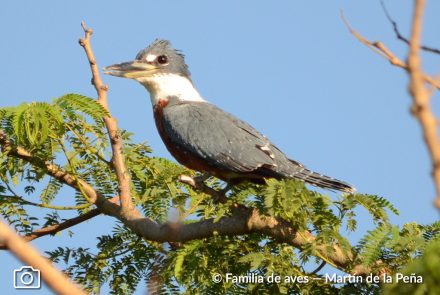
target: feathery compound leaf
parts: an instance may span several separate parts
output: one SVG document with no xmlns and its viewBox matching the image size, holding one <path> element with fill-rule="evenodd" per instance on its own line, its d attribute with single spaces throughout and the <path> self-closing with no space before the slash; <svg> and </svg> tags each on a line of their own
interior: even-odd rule
<svg viewBox="0 0 440 295">
<path fill-rule="evenodd" d="M 185 258 L 189 255 L 199 247 L 199 243 L 195 242 L 184 246 L 184 248 L 183 248 L 178 251 L 174 261 L 174 275 L 177 280 L 180 280 L 183 272 L 184 270 L 184 264 Z"/>
<path fill-rule="evenodd" d="M 45 142 L 49 135 L 58 136 L 58 134 L 62 129 L 63 120 L 57 107 L 55 107 L 47 103 L 41 102 L 34 102 L 30 104 L 24 103 L 14 108 L 10 108 L 9 110 L 13 132 L 19 142 L 27 146 L 37 146 Z"/>
<path fill-rule="evenodd" d="M 40 196 L 40 200 L 45 204 L 50 204 L 51 202 L 56 196 L 60 190 L 63 185 L 63 184 L 56 179 L 51 177 L 47 185 L 43 190 Z"/>
<path fill-rule="evenodd" d="M 393 284 L 384 284 L 383 294 L 389 295 L 396 294 L 430 294 L 428 295 L 440 294 L 440 273 L 438 270 L 438 266 L 440 263 L 440 240 L 432 240 L 427 246 L 425 251 L 422 256 L 417 259 L 409 261 L 409 264 L 398 272 L 402 274 L 406 277 L 415 280 L 410 283 L 404 280 L 394 280 Z"/>
<path fill-rule="evenodd" d="M 428 242 L 434 239 L 439 239 L 440 241 L 440 221 L 437 221 L 432 224 L 427 225 L 419 226 L 422 230 L 424 239 Z"/>
<path fill-rule="evenodd" d="M 392 227 L 388 224 L 383 224 L 372 230 L 367 232 L 367 234 L 363 237 L 359 243 L 360 251 L 361 255 L 363 258 L 363 264 L 369 266 L 373 264 L 382 254 L 382 248 L 389 239 L 389 236 L 392 231 Z"/>
<path fill-rule="evenodd" d="M 366 208 L 376 221 L 388 222 L 388 215 L 384 209 L 388 209 L 395 214 L 398 215 L 399 213 L 395 207 L 387 200 L 381 197 L 375 195 L 357 194 L 353 194 L 346 197 L 348 198 L 352 198 L 356 200 L 359 204 Z"/>
<path fill-rule="evenodd" d="M 89 97 L 78 94 L 69 93 L 55 100 L 54 103 L 61 107 L 63 109 L 71 110 L 72 109 L 79 111 L 88 115 L 96 121 L 100 120 L 104 117 L 108 117 L 109 113 L 105 110 L 103 106 L 96 101 L 96 100 Z"/>
</svg>

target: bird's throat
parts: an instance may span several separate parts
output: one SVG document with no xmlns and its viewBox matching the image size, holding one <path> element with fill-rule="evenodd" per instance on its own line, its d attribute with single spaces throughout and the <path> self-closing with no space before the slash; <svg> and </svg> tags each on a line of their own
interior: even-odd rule
<svg viewBox="0 0 440 295">
<path fill-rule="evenodd" d="M 154 107 L 161 100 L 177 99 L 181 101 L 205 101 L 201 96 L 194 86 L 191 80 L 184 76 L 179 75 L 175 74 L 157 74 L 149 77 L 138 79 L 139 82 L 149 91 L 152 104 Z"/>
</svg>

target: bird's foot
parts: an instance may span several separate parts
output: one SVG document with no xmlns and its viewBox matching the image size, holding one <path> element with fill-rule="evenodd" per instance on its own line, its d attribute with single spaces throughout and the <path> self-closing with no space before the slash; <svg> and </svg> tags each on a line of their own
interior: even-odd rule
<svg viewBox="0 0 440 295">
<path fill-rule="evenodd" d="M 205 180 L 210 177 L 209 173 L 207 176 L 204 174 L 196 177 L 192 177 L 185 175 L 180 175 L 179 177 L 179 181 L 188 185 L 189 185 L 195 189 L 195 190 L 200 191 L 212 196 L 215 203 L 226 203 L 227 199 L 224 192 L 223 191 L 227 192 L 229 190 L 229 186 L 228 185 L 223 189 L 219 191 L 216 190 L 208 186 L 204 183 Z M 227 189 L 226 191 L 224 190 Z"/>
<path fill-rule="evenodd" d="M 197 176 L 193 177 L 194 181 L 198 182 L 200 184 L 204 184 L 204 180 L 205 181 L 212 176 L 208 173 L 206 172 L 204 173 L 203 173 Z"/>
<path fill-rule="evenodd" d="M 226 185 L 223 189 L 219 191 L 220 194 L 224 195 L 228 194 L 226 193 L 229 192 L 230 189 L 231 191 L 232 185 L 228 183 L 226 183 Z"/>
</svg>

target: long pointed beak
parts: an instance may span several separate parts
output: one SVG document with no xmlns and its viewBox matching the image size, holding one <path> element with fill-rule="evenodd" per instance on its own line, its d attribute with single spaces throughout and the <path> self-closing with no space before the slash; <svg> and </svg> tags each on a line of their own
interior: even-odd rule
<svg viewBox="0 0 440 295">
<path fill-rule="evenodd" d="M 152 75 L 157 72 L 158 68 L 156 66 L 143 62 L 135 60 L 135 61 L 121 63 L 112 65 L 104 68 L 104 74 L 111 75 L 119 77 L 134 79 L 142 77 L 147 77 Z"/>
</svg>

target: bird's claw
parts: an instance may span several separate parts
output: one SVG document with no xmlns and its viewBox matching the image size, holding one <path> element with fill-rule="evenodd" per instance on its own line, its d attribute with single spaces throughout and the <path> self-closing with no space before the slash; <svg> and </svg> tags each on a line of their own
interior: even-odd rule
<svg viewBox="0 0 440 295">
<path fill-rule="evenodd" d="M 203 173 L 197 176 L 193 177 L 194 181 L 198 182 L 196 183 L 200 183 L 204 184 L 204 181 L 211 177 L 211 175 L 210 174 L 205 172 L 206 173 Z"/>
</svg>

